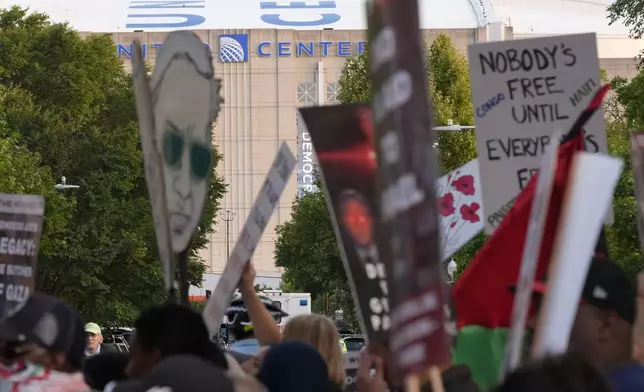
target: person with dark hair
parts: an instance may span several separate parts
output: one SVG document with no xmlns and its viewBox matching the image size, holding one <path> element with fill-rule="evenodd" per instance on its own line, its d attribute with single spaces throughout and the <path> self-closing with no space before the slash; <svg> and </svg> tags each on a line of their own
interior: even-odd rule
<svg viewBox="0 0 644 392">
<path fill-rule="evenodd" d="M 11 391 L 63 390 L 68 391 L 86 391 L 90 389 L 84 381 L 82 370 L 84 360 L 85 336 L 82 319 L 70 306 L 55 298 L 35 291 L 21 310 L 0 325 L 0 340 L 3 350 L 1 354 L 3 367 L 12 371 L 0 372 L 0 386 Z"/>
<path fill-rule="evenodd" d="M 579 354 L 568 354 L 563 356 L 547 358 L 541 361 L 525 364 L 508 375 L 499 386 L 491 392 L 610 392 L 611 390 L 602 374 Z"/>
<path fill-rule="evenodd" d="M 284 341 L 269 348 L 262 361 L 257 378 L 267 387 L 270 392 L 298 392 L 302 391 L 313 392 L 334 392 L 337 386 L 333 384 L 328 375 L 327 365 L 320 353 L 314 348 L 306 343 L 295 341 Z"/>
<path fill-rule="evenodd" d="M 191 308 L 175 304 L 167 304 L 154 306 L 142 311 L 135 324 L 135 332 L 130 351 L 130 360 L 126 369 L 126 373 L 130 379 L 138 379 L 144 376 L 162 360 L 170 356 L 181 354 L 191 355 L 208 361 L 214 365 L 225 370 L 228 368 L 227 361 L 223 353 L 214 342 L 210 340 L 209 333 L 200 313 Z"/>
<path fill-rule="evenodd" d="M 630 280 L 618 265 L 604 257 L 593 257 L 589 269 L 573 325 L 571 330 L 568 351 L 579 354 L 605 375 L 611 388 L 616 392 L 644 391 L 644 366 L 634 360 L 633 328 L 636 316 L 635 297 L 635 290 Z M 547 287 L 543 282 L 536 282 L 533 288 L 535 307 L 540 308 L 541 298 Z M 529 330 L 536 327 L 536 318 L 532 318 L 528 324 Z"/>
<path fill-rule="evenodd" d="M 127 379 L 125 372 L 129 358 L 126 353 L 114 352 L 105 352 L 89 357 L 86 361 L 84 371 L 85 382 L 93 389 L 102 391 L 109 382 L 116 381 L 122 381 Z"/>
</svg>

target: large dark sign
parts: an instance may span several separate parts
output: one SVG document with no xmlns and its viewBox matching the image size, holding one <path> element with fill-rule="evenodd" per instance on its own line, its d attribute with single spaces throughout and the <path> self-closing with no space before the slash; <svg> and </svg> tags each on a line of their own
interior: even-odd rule
<svg viewBox="0 0 644 392">
<path fill-rule="evenodd" d="M 45 202 L 43 196 L 35 195 L 0 194 L 0 321 L 4 320 L 14 314 L 21 309 L 34 291 L 39 243 L 41 235 Z"/>
<path fill-rule="evenodd" d="M 324 180 L 327 201 L 333 218 L 336 236 L 341 245 L 345 269 L 354 298 L 362 328 L 369 342 L 384 342 L 388 337 L 389 323 L 389 306 L 385 264 L 378 251 L 378 211 L 375 201 L 375 181 L 376 163 L 373 141 L 372 115 L 368 105 L 344 105 L 301 109 L 301 113 L 312 139 Z"/>
<path fill-rule="evenodd" d="M 395 365 L 403 376 L 422 373 L 430 367 L 447 365 L 450 361 L 450 343 L 445 328 L 446 315 L 444 309 L 446 291 L 443 283 L 439 234 L 439 222 L 435 189 L 437 166 L 434 154 L 431 121 L 433 114 L 428 102 L 426 71 L 424 66 L 418 20 L 418 4 L 416 0 L 400 0 L 396 1 L 372 0 L 367 4 L 369 29 L 369 55 L 374 93 L 372 104 L 376 138 L 376 150 L 378 158 L 377 183 L 383 241 L 378 244 L 382 259 L 391 260 L 389 272 L 392 302 L 391 323 L 396 333 L 391 336 L 390 343 Z"/>
</svg>

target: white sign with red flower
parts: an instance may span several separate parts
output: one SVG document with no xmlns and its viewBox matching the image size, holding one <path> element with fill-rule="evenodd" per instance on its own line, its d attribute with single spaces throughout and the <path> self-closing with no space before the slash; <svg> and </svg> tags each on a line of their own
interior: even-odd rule
<svg viewBox="0 0 644 392">
<path fill-rule="evenodd" d="M 445 260 L 458 250 L 483 229 L 483 208 L 478 159 L 474 159 L 456 170 L 443 176 L 437 180 L 437 189 L 438 209 L 440 220 L 443 260 Z"/>
</svg>

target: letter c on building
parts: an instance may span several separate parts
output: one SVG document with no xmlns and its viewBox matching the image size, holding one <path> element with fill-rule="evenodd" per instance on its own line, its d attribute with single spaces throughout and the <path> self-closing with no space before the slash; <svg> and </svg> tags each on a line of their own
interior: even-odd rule
<svg viewBox="0 0 644 392">
<path fill-rule="evenodd" d="M 266 47 L 270 47 L 271 43 L 269 42 L 262 42 L 258 44 L 257 48 L 257 52 L 258 56 L 263 57 L 268 57 L 272 54 L 269 52 L 265 52 L 264 49 Z"/>
</svg>

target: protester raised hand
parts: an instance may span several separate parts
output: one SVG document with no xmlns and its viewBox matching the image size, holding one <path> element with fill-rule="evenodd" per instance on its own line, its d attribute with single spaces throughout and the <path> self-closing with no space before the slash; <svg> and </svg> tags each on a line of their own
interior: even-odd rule
<svg viewBox="0 0 644 392">
<path fill-rule="evenodd" d="M 385 370 L 384 361 L 379 356 L 369 353 L 368 350 L 364 350 L 361 355 L 360 365 L 357 374 L 357 392 L 385 392 L 389 389 L 385 380 Z M 375 371 L 371 372 L 373 368 Z"/>
<path fill-rule="evenodd" d="M 251 262 L 247 261 L 242 273 L 238 286 L 238 288 L 243 295 L 251 293 L 255 294 L 254 285 L 254 281 L 256 276 L 256 272 Z"/>
</svg>

